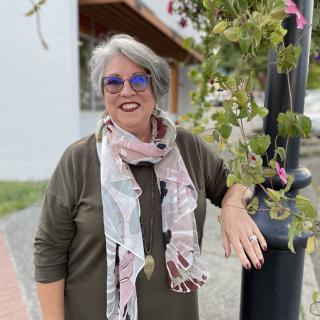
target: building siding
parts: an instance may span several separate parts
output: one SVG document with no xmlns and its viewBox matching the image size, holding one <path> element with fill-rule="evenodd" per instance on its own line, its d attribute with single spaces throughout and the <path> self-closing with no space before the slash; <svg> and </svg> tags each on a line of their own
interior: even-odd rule
<svg viewBox="0 0 320 320">
<path fill-rule="evenodd" d="M 80 128 L 78 58 L 78 0 L 62 0 L 48 1 L 41 10 L 41 25 L 44 36 L 49 46 L 49 50 L 45 50 L 42 46 L 37 35 L 35 16 L 25 17 L 24 13 L 30 9 L 30 2 L 17 0 L 5 0 L 0 2 L 0 89 L 1 93 L 0 110 L 0 180 L 35 180 L 48 178 L 66 146 L 80 136 Z"/>
</svg>

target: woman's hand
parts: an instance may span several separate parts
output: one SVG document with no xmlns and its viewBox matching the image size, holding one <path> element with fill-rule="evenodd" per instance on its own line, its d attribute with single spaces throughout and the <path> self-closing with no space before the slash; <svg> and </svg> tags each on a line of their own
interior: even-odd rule
<svg viewBox="0 0 320 320">
<path fill-rule="evenodd" d="M 245 269 L 250 270 L 252 263 L 256 269 L 261 269 L 264 262 L 263 256 L 261 248 L 265 251 L 267 250 L 267 243 L 258 228 L 245 209 L 245 203 L 252 195 L 251 191 L 247 190 L 244 186 L 238 184 L 231 186 L 222 201 L 222 210 L 220 216 L 222 239 L 225 252 L 225 257 L 228 258 L 231 253 L 231 244 Z"/>
</svg>

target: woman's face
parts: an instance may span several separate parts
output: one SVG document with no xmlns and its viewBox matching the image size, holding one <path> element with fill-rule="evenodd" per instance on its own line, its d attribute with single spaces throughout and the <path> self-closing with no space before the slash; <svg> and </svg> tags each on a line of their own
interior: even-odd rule
<svg viewBox="0 0 320 320">
<path fill-rule="evenodd" d="M 115 123 L 125 130 L 135 135 L 145 142 L 151 137 L 151 129 L 150 118 L 155 105 L 155 100 L 151 88 L 151 81 L 145 91 L 137 92 L 132 89 L 128 81 L 125 81 L 121 91 L 113 94 L 104 89 L 104 102 L 107 110 Z M 136 64 L 126 57 L 120 54 L 114 56 L 106 66 L 103 77 L 116 76 L 125 79 L 130 79 L 135 74 L 147 74 L 144 68 Z"/>
</svg>

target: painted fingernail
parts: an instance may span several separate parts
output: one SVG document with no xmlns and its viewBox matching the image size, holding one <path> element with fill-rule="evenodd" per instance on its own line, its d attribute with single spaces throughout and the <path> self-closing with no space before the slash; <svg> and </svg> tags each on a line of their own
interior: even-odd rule
<svg viewBox="0 0 320 320">
<path fill-rule="evenodd" d="M 257 263 L 256 265 L 256 269 L 260 270 L 261 268 L 261 267 L 260 263 Z"/>
<path fill-rule="evenodd" d="M 246 271 L 247 270 L 251 270 L 251 266 L 250 263 L 247 263 L 245 266 Z"/>
<path fill-rule="evenodd" d="M 265 245 L 262 247 L 264 251 L 267 251 L 267 246 Z"/>
<path fill-rule="evenodd" d="M 262 267 L 264 263 L 264 260 L 263 259 L 259 259 L 259 261 L 261 265 Z"/>
</svg>

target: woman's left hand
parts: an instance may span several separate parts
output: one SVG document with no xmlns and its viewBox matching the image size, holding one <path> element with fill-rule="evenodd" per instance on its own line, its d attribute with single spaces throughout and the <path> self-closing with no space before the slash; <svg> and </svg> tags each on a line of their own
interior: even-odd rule
<svg viewBox="0 0 320 320">
<path fill-rule="evenodd" d="M 220 216 L 222 239 L 225 252 L 225 257 L 228 258 L 231 253 L 231 246 L 234 248 L 235 252 L 245 269 L 250 270 L 252 263 L 255 267 L 255 268 L 260 270 L 264 262 L 263 255 L 261 249 L 265 251 L 267 250 L 267 244 L 263 236 L 253 220 L 252 219 L 247 212 L 243 203 L 243 199 L 251 197 L 251 192 L 249 191 L 250 194 L 243 197 L 244 193 L 248 193 L 246 187 L 238 184 L 230 187 L 222 202 L 222 210 Z"/>
</svg>

